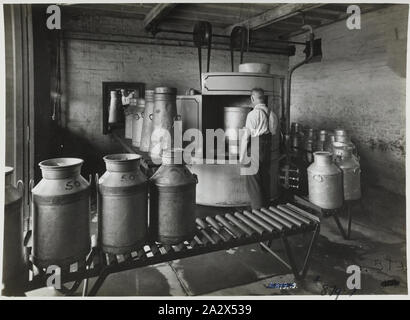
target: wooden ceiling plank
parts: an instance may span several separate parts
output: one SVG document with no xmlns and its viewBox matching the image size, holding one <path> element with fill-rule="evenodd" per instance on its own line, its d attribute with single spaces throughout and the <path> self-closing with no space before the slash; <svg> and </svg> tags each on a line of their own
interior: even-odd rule
<svg viewBox="0 0 410 320">
<path fill-rule="evenodd" d="M 143 23 L 146 30 L 150 30 L 153 26 L 157 25 L 162 19 L 166 17 L 171 10 L 178 4 L 174 3 L 160 3 L 151 9 L 151 10 L 146 16 Z"/>
<path fill-rule="evenodd" d="M 310 3 L 308 4 L 294 3 L 280 5 L 274 8 L 266 11 L 256 16 L 230 26 L 225 30 L 228 35 L 234 27 L 239 26 L 247 26 L 250 30 L 254 30 L 259 29 L 272 24 L 279 21 L 283 20 L 298 14 L 301 12 L 307 11 L 325 5 L 323 4 L 318 4 Z"/>
</svg>

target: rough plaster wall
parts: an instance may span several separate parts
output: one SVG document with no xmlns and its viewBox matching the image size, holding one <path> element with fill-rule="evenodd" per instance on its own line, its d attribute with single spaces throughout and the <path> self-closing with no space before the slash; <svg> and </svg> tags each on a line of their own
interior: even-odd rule
<svg viewBox="0 0 410 320">
<path fill-rule="evenodd" d="M 86 160 L 85 172 L 105 171 L 100 156 L 109 153 L 122 151 L 110 137 L 102 134 L 102 81 L 144 82 L 147 88 L 153 88 L 157 86 L 170 86 L 178 88 L 178 94 L 184 94 L 187 89 L 192 87 L 199 88 L 198 62 L 197 49 L 189 48 L 149 45 L 128 44 L 74 40 L 68 39 L 64 41 L 65 51 L 63 106 L 67 140 L 63 153 L 82 157 Z M 65 30 L 93 32 L 124 33 L 132 34 L 136 26 L 125 19 L 121 19 L 93 16 L 65 22 Z M 266 62 L 272 64 L 271 73 L 283 74 L 287 71 L 288 60 L 287 56 L 256 54 L 245 54 L 245 62 Z M 226 51 L 215 51 L 211 55 L 211 71 L 230 71 L 230 53 Z M 75 138 L 76 142 L 69 146 L 71 138 Z M 86 162 L 98 164 L 89 166 Z M 205 66 L 205 58 L 203 58 L 203 69 Z M 237 63 L 240 58 L 236 57 Z"/>
<path fill-rule="evenodd" d="M 362 177 L 369 183 L 383 186 L 389 190 L 403 194 L 405 193 L 405 105 L 406 83 L 406 58 L 408 9 L 408 5 L 396 5 L 361 16 L 361 30 L 348 30 L 344 21 L 315 30 L 315 35 L 322 39 L 323 58 L 321 63 L 314 63 L 303 66 L 294 73 L 291 92 L 291 119 L 315 128 L 328 129 L 342 127 L 348 130 L 357 146 L 361 157 Z M 290 66 L 304 57 L 300 53 L 290 59 Z M 298 41 L 304 37 L 297 37 Z"/>
</svg>

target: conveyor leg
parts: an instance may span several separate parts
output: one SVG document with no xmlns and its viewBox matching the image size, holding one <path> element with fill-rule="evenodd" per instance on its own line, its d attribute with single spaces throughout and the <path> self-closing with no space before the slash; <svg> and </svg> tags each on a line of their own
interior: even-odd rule
<svg viewBox="0 0 410 320">
<path fill-rule="evenodd" d="M 307 252 L 305 258 L 303 266 L 301 272 L 301 278 L 304 279 L 307 273 L 309 267 L 309 263 L 312 251 L 313 248 L 316 243 L 318 236 L 320 232 L 320 225 L 318 224 L 315 229 L 312 236 Z"/>
<path fill-rule="evenodd" d="M 298 271 L 293 255 L 291 248 L 288 241 L 286 237 L 283 236 L 282 238 L 282 242 L 284 246 L 289 262 L 291 269 L 295 277 L 296 282 L 297 281 L 302 280 Z"/>
<path fill-rule="evenodd" d="M 315 246 L 318 236 L 320 232 L 320 225 L 317 225 L 313 232 L 304 260 L 302 268 L 299 272 L 294 258 L 293 253 L 287 238 L 283 236 L 281 239 L 288 258 L 289 263 L 285 262 L 280 256 L 273 251 L 270 247 L 272 240 L 270 240 L 266 244 L 262 242 L 260 244 L 262 250 L 270 254 L 281 263 L 288 269 L 292 271 L 295 277 L 295 280 L 300 281 L 304 279 L 306 275 L 309 268 L 309 263 L 313 248 Z"/>
<path fill-rule="evenodd" d="M 104 269 L 100 274 L 89 292 L 88 296 L 95 296 L 99 290 L 110 273 L 108 270 L 109 269 Z"/>
</svg>

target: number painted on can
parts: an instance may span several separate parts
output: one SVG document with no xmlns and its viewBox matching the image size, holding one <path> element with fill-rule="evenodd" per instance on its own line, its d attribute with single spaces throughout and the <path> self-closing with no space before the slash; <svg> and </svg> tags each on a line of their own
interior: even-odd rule
<svg viewBox="0 0 410 320">
<path fill-rule="evenodd" d="M 133 174 L 125 174 L 121 176 L 121 181 L 134 181 L 136 178 L 137 177 Z"/>
<path fill-rule="evenodd" d="M 73 188 L 77 188 L 81 186 L 81 183 L 79 181 L 75 180 L 71 180 L 67 181 L 67 182 L 65 186 L 65 190 L 72 190 Z"/>
</svg>

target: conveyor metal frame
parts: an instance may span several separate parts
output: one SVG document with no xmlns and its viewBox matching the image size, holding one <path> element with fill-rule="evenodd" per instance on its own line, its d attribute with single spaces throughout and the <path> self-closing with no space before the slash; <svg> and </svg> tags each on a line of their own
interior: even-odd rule
<svg viewBox="0 0 410 320">
<path fill-rule="evenodd" d="M 320 232 L 320 220 L 315 216 L 301 209 L 295 211 L 285 205 L 286 208 L 292 211 L 293 216 L 275 207 L 265 208 L 260 210 L 238 212 L 212 217 L 198 218 L 196 222 L 198 229 L 194 238 L 175 245 L 166 245 L 156 242 L 148 242 L 137 251 L 124 255 L 116 255 L 103 253 L 99 245 L 94 246 L 85 261 L 79 262 L 80 268 L 72 273 L 69 269 L 61 270 L 61 283 L 66 284 L 70 282 L 75 282 L 69 287 L 63 286 L 59 291 L 67 296 L 75 293 L 83 281 L 83 296 L 95 296 L 109 274 L 143 267 L 222 250 L 226 250 L 236 247 L 250 244 L 259 243 L 262 250 L 271 255 L 294 274 L 296 281 L 302 281 L 307 274 L 311 253 Z M 297 267 L 291 247 L 288 241 L 289 237 L 303 234 L 312 232 L 312 236 L 309 242 L 302 268 Z M 25 291 L 29 291 L 46 286 L 47 279 L 51 275 L 30 263 L 30 268 L 34 274 Z M 280 239 L 287 255 L 288 263 L 271 249 L 272 240 Z M 88 278 L 98 277 L 89 291 L 88 289 Z M 27 244 L 27 251 L 31 253 L 31 247 Z M 282 216 L 271 210 L 277 210 Z M 31 231 L 26 238 L 31 237 Z"/>
</svg>

